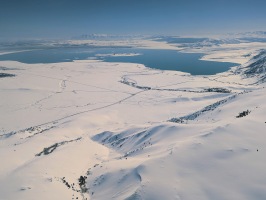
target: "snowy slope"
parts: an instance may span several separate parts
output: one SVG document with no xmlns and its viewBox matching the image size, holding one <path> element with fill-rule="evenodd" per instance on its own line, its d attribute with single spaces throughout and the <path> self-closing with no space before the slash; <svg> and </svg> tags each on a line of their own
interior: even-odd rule
<svg viewBox="0 0 266 200">
<path fill-rule="evenodd" d="M 264 81 L 259 81 L 264 76 L 265 56 L 261 53 L 246 64 L 224 73 L 211 76 L 192 76 L 182 72 L 152 70 L 138 64 L 120 63 L 107 63 L 95 61 L 79 61 L 68 63 L 36 64 L 26 64 L 10 61 L 0 62 L 1 70 L 17 76 L 0 78 L 0 90 L 1 94 L 0 105 L 0 157 L 1 161 L 0 174 L 0 199 L 6 200 L 21 199 L 172 199 L 190 200 L 221 199 L 266 199 L 266 164 L 264 156 L 266 143 L 265 128 L 266 90 Z M 238 117 L 243 111 L 248 111 L 246 116 Z"/>
<path fill-rule="evenodd" d="M 93 138 L 108 147 L 115 149 L 121 154 L 121 158 L 118 157 L 103 164 L 102 169 L 92 170 L 92 176 L 94 176 L 88 185 L 94 193 L 95 199 L 106 199 L 124 190 L 117 179 L 134 174 L 138 172 L 135 178 L 140 177 L 137 181 L 133 182 L 136 187 L 131 187 L 125 195 L 128 197 L 138 196 L 142 199 L 214 199 L 264 199 L 266 196 L 265 190 L 266 178 L 264 157 L 265 151 L 265 100 L 265 89 L 263 89 L 252 93 L 244 94 L 238 97 L 234 101 L 221 106 L 218 110 L 212 111 L 198 118 L 196 122 L 192 121 L 186 124 L 175 124 L 169 123 L 151 127 L 147 129 L 139 130 L 132 134 L 132 130 L 128 130 L 129 136 L 124 133 L 120 133 L 106 137 L 104 133 Z M 100 190 L 104 188 L 107 181 L 116 186 L 104 196 Z M 239 112 L 248 109 L 252 111 L 248 116 L 241 118 L 236 118 Z M 101 176 L 105 178 L 99 185 L 90 185 Z M 125 173 L 116 174 L 120 170 Z M 136 163 L 132 169 L 131 163 Z M 119 139 L 113 140 L 116 135 Z M 254 96 L 257 98 L 254 103 Z M 111 178 L 113 174 L 115 178 Z"/>
<path fill-rule="evenodd" d="M 249 62 L 239 67 L 238 67 L 236 72 L 242 74 L 242 76 L 248 78 L 255 77 L 258 83 L 263 82 L 265 82 L 266 76 L 266 52 L 265 50 L 261 50 L 257 55 L 252 58 Z"/>
</svg>

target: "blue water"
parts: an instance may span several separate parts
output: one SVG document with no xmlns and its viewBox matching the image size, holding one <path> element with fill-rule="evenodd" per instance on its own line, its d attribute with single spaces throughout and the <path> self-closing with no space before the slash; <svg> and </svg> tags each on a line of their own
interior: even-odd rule
<svg viewBox="0 0 266 200">
<path fill-rule="evenodd" d="M 47 63 L 70 62 L 74 60 L 95 59 L 99 59 L 108 62 L 115 62 L 138 63 L 143 64 L 148 67 L 157 69 L 166 70 L 172 70 L 186 72 L 190 73 L 193 75 L 210 75 L 226 71 L 231 67 L 237 65 L 236 63 L 222 62 L 205 61 L 199 60 L 204 54 L 192 53 L 182 53 L 177 51 L 171 50 L 146 49 L 130 48 L 113 48 L 87 47 L 81 48 L 79 47 L 75 48 L 53 48 L 14 53 L 10 54 L 0 55 L 0 60 L 10 60 L 17 61 L 25 63 Z M 121 53 L 137 53 L 142 55 L 132 56 L 119 56 L 114 57 L 106 56 L 97 56 L 97 54 L 119 54 Z"/>
</svg>

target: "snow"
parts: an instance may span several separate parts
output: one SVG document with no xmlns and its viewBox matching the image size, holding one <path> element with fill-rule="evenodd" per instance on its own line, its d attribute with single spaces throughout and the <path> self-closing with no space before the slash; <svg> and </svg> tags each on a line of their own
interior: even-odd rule
<svg viewBox="0 0 266 200">
<path fill-rule="evenodd" d="M 0 199 L 10 200 L 15 199 L 134 199 L 180 199 L 184 200 L 227 199 L 266 199 L 265 129 L 266 90 L 264 81 L 257 73 L 253 76 L 245 76 L 243 69 L 246 69 L 258 60 L 252 58 L 247 64 L 213 76 L 194 76 L 181 72 L 154 70 L 139 64 L 129 63 L 110 63 L 92 60 L 45 64 L 25 64 L 13 61 L 1 61 L 0 66 L 17 76 L 0 78 L 0 157 L 1 161 L 0 174 Z M 80 176 L 87 176 L 85 185 L 78 185 Z M 246 116 L 237 119 L 238 114 L 247 110 L 251 112 Z M 234 52 L 239 55 L 247 52 L 238 50 Z M 220 59 L 225 55 L 224 51 L 219 54 Z M 266 63 L 260 63 L 259 67 L 263 68 Z M 252 55 L 259 53 L 255 51 Z"/>
<path fill-rule="evenodd" d="M 31 50 L 26 50 L 12 51 L 5 51 L 1 50 L 0 53 L 0 55 L 10 54 L 15 53 L 24 52 L 29 51 L 33 51 Z"/>
<path fill-rule="evenodd" d="M 143 54 L 135 53 L 118 53 L 116 54 L 97 54 L 94 56 L 101 57 L 120 57 L 123 56 L 121 57 L 126 56 L 138 56 Z"/>
</svg>

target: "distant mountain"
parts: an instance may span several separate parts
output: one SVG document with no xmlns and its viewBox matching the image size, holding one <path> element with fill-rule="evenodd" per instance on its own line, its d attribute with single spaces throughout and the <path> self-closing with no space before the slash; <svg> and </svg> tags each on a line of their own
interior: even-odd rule
<svg viewBox="0 0 266 200">
<path fill-rule="evenodd" d="M 242 38 L 246 37 L 261 38 L 266 38 L 266 31 L 254 31 L 252 32 L 245 32 L 232 34 L 228 34 L 229 37 L 235 37 Z"/>
<path fill-rule="evenodd" d="M 253 31 L 255 32 L 250 32 L 238 33 L 227 35 L 229 38 L 236 38 L 242 41 L 243 42 L 266 42 L 266 31 Z"/>
<path fill-rule="evenodd" d="M 141 38 L 144 36 L 140 35 L 116 35 L 100 34 L 83 34 L 81 35 L 72 37 L 72 39 L 83 40 L 111 40 L 124 39 Z"/>
<path fill-rule="evenodd" d="M 148 38 L 156 41 L 164 41 L 170 44 L 178 44 L 182 46 L 183 47 L 187 47 L 196 48 L 205 47 L 218 46 L 224 44 L 234 44 L 245 43 L 258 42 L 265 43 L 266 41 L 266 31 L 257 31 L 255 32 L 249 32 L 239 33 L 227 34 L 221 37 L 215 38 L 209 37 L 211 38 L 205 37 L 192 37 L 172 36 L 158 35 L 152 36 Z"/>
<path fill-rule="evenodd" d="M 242 40 L 237 38 L 226 38 L 220 39 L 200 37 L 188 37 L 170 36 L 155 36 L 149 38 L 156 41 L 164 41 L 170 44 L 176 44 L 182 47 L 197 48 L 205 47 L 218 46 L 222 44 L 238 44 L 245 41 Z"/>
</svg>

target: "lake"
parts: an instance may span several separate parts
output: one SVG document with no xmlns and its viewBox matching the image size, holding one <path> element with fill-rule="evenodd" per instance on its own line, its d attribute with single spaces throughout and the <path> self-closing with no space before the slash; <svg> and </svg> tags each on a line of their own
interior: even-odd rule
<svg viewBox="0 0 266 200">
<path fill-rule="evenodd" d="M 199 59 L 205 54 L 193 53 L 184 53 L 173 50 L 144 49 L 136 48 L 119 48 L 85 47 L 81 48 L 79 47 L 63 48 L 48 48 L 44 49 L 13 53 L 10 54 L 0 55 L 0 60 L 10 60 L 17 61 L 25 63 L 47 63 L 70 62 L 74 60 L 99 59 L 108 62 L 117 62 L 136 63 L 143 64 L 148 67 L 151 68 L 163 70 L 173 70 L 178 71 L 187 72 L 193 75 L 211 75 L 223 72 L 238 64 L 234 63 L 224 62 L 204 61 Z"/>
</svg>

